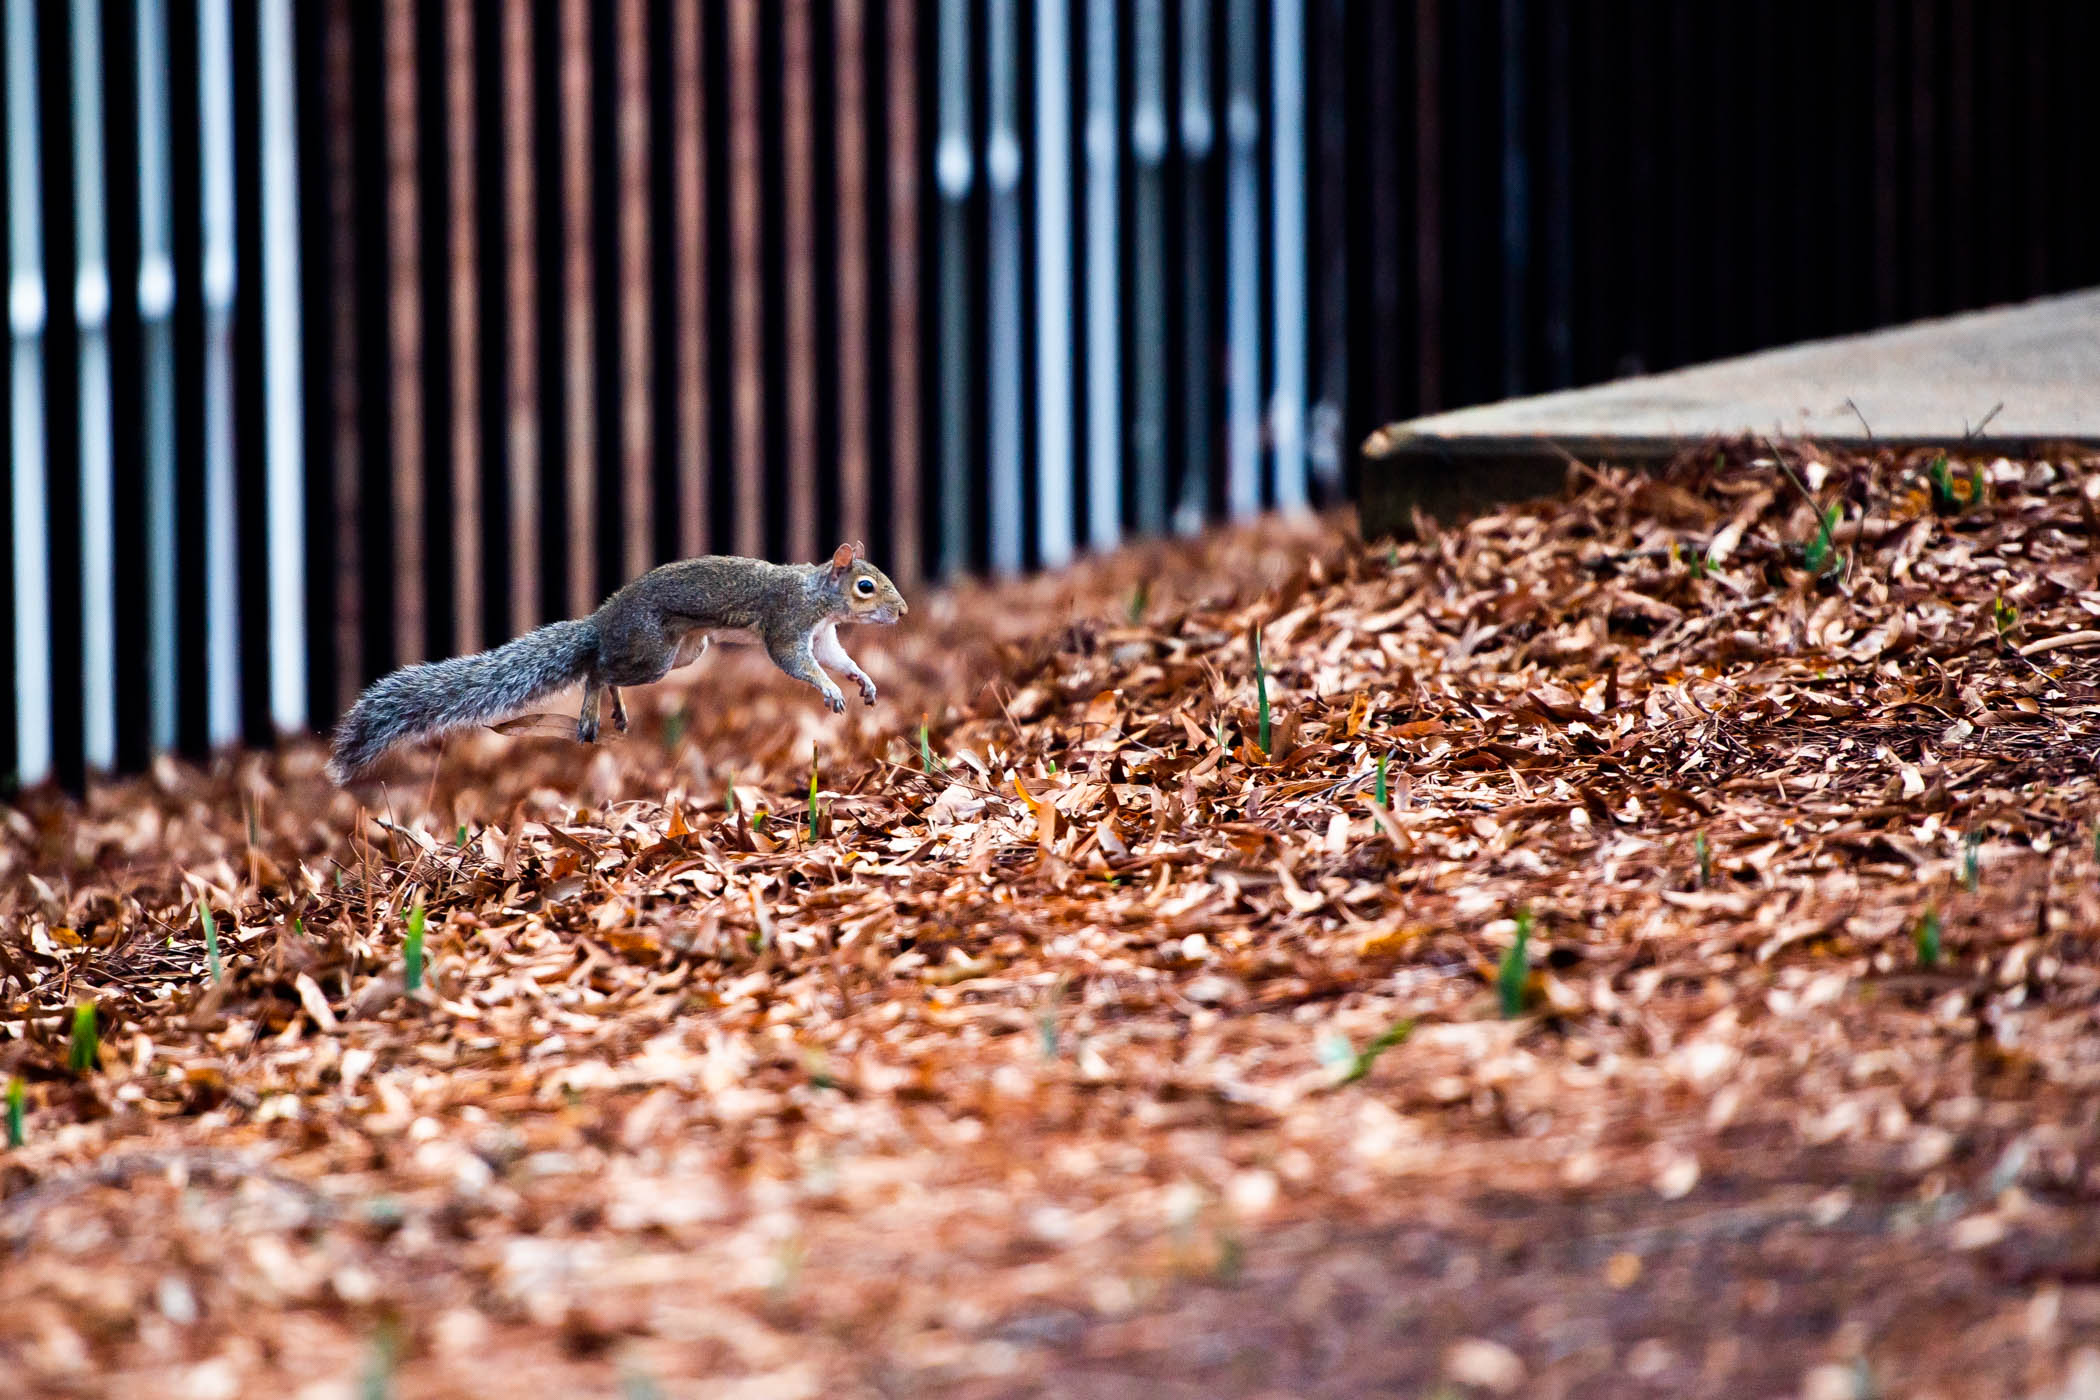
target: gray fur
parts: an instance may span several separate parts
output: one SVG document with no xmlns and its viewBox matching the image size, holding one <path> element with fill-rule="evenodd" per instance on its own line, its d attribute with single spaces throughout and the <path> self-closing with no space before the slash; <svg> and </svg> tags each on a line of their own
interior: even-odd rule
<svg viewBox="0 0 2100 1400">
<path fill-rule="evenodd" d="M 340 721 L 333 736 L 328 775 L 339 785 L 361 774 L 395 745 L 497 720 L 585 676 L 595 662 L 599 633 L 593 618 L 550 623 L 499 647 L 478 654 L 416 664 L 395 671 L 371 685 Z"/>
</svg>

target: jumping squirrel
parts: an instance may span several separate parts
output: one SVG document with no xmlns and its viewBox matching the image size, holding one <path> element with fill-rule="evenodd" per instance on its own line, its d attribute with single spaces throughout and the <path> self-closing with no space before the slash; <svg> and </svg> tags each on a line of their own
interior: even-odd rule
<svg viewBox="0 0 2100 1400">
<path fill-rule="evenodd" d="M 618 687 L 649 684 L 700 657 L 718 633 L 753 634 L 783 672 L 818 689 L 834 712 L 844 712 L 845 697 L 821 667 L 832 666 L 856 682 L 866 704 L 876 703 L 877 687 L 841 646 L 835 631 L 841 623 L 895 623 L 909 608 L 890 578 L 863 558 L 860 546 L 842 544 L 826 563 L 786 565 L 742 557 L 706 556 L 663 565 L 623 586 L 587 618 L 551 623 L 487 652 L 406 666 L 383 677 L 367 688 L 335 728 L 327 774 L 340 785 L 360 776 L 395 745 L 498 720 L 579 679 L 585 683 L 577 737 L 595 743 L 603 697 L 610 694 L 613 723 L 623 732 L 628 722 Z"/>
</svg>

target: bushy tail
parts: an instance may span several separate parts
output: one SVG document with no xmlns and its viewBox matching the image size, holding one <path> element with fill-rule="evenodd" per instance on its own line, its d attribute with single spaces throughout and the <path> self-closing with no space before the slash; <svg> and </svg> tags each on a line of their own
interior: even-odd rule
<svg viewBox="0 0 2100 1400">
<path fill-rule="evenodd" d="M 592 621 L 586 619 L 551 623 L 492 650 L 472 655 L 411 665 L 393 672 L 371 684 L 339 722 L 333 734 L 328 776 L 339 785 L 359 776 L 394 745 L 488 722 L 505 716 L 585 675 L 595 657 L 596 635 Z"/>
</svg>

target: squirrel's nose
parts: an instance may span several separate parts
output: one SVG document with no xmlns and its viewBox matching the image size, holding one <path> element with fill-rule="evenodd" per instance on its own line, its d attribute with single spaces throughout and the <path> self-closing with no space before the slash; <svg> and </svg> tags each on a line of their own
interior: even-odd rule
<svg viewBox="0 0 2100 1400">
<path fill-rule="evenodd" d="M 909 603 L 900 597 L 897 610 L 900 617 L 909 613 Z"/>
</svg>

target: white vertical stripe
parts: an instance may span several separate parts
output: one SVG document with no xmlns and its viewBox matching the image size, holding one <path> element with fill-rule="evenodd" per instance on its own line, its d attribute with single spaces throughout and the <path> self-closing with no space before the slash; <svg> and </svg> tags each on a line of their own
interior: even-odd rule
<svg viewBox="0 0 2100 1400">
<path fill-rule="evenodd" d="M 1234 517 L 1253 515 L 1261 506 L 1259 183 L 1257 163 L 1260 122 L 1255 86 L 1256 50 L 1259 44 L 1253 0 L 1232 0 L 1228 13 L 1226 300 L 1228 355 L 1227 400 L 1227 511 Z"/>
<path fill-rule="evenodd" d="M 1272 180 L 1274 381 L 1269 416 L 1273 436 L 1276 504 L 1284 510 L 1303 509 L 1308 500 L 1304 428 L 1307 358 L 1305 136 L 1303 0 L 1272 0 L 1272 39 L 1269 48 L 1273 118 L 1271 153 Z"/>
<path fill-rule="evenodd" d="M 968 0 L 943 0 L 939 16 L 937 59 L 939 72 L 935 174 L 940 201 L 938 242 L 940 359 L 937 368 L 940 407 L 939 568 L 947 576 L 962 572 L 969 559 L 970 396 L 967 203 L 975 177 L 972 132 Z"/>
<path fill-rule="evenodd" d="M 1070 68 L 1067 41 L 1069 22 L 1066 0 L 1035 0 L 1036 386 L 1039 555 L 1046 566 L 1065 564 L 1074 554 L 1074 425 L 1071 190 L 1070 181 Z"/>
<path fill-rule="evenodd" d="M 988 197 L 988 418 L 990 561 L 995 572 L 1016 573 L 1023 564 L 1021 216 L 1019 190 L 1023 154 L 1018 129 L 1016 0 L 989 0 L 987 15 L 988 56 L 986 182 Z"/>
<path fill-rule="evenodd" d="M 8 311 L 10 338 L 12 486 L 10 503 L 14 601 L 14 678 L 17 724 L 15 778 L 25 786 L 47 779 L 52 769 L 52 678 L 43 344 L 47 308 L 40 226 L 41 209 L 35 0 L 6 0 L 7 104 L 6 175 L 9 204 Z"/>
<path fill-rule="evenodd" d="M 108 770 L 116 763 L 115 545 L 111 371 L 108 327 L 111 298 L 107 236 L 100 0 L 72 0 L 71 15 L 77 277 L 74 298 L 78 329 L 81 533 L 83 750 L 88 767 Z"/>
<path fill-rule="evenodd" d="M 262 295 L 266 454 L 271 692 L 271 717 L 278 730 L 302 730 L 310 722 L 306 672 L 303 408 L 298 181 L 294 52 L 291 0 L 262 0 L 259 21 L 261 136 Z"/>
<path fill-rule="evenodd" d="M 1089 0 L 1087 14 L 1085 156 L 1087 169 L 1086 214 L 1085 330 L 1087 351 L 1086 396 L 1089 510 L 1088 544 L 1097 550 L 1115 546 L 1121 534 L 1122 430 L 1119 299 L 1116 56 L 1116 0 Z"/>
<path fill-rule="evenodd" d="M 202 210 L 202 287 L 206 337 L 204 366 L 206 627 L 208 740 L 216 747 L 240 739 L 241 665 L 237 519 L 232 396 L 232 320 L 236 285 L 230 0 L 201 0 L 198 11 Z"/>
<path fill-rule="evenodd" d="M 155 749 L 172 748 L 177 738 L 175 464 L 172 317 L 175 283 L 171 251 L 172 222 L 169 170 L 169 107 L 164 0 L 137 0 L 137 51 L 140 256 L 136 289 L 141 320 L 147 570 L 148 662 L 151 743 Z"/>
<path fill-rule="evenodd" d="M 1164 188 L 1164 167 L 1169 144 L 1165 89 L 1165 17 L 1163 0 L 1137 0 L 1133 8 L 1132 103 L 1131 107 L 1133 302 L 1129 315 L 1133 330 L 1133 410 L 1130 436 L 1136 527 L 1142 533 L 1162 533 L 1167 523 L 1166 419 L 1168 411 Z"/>
</svg>

